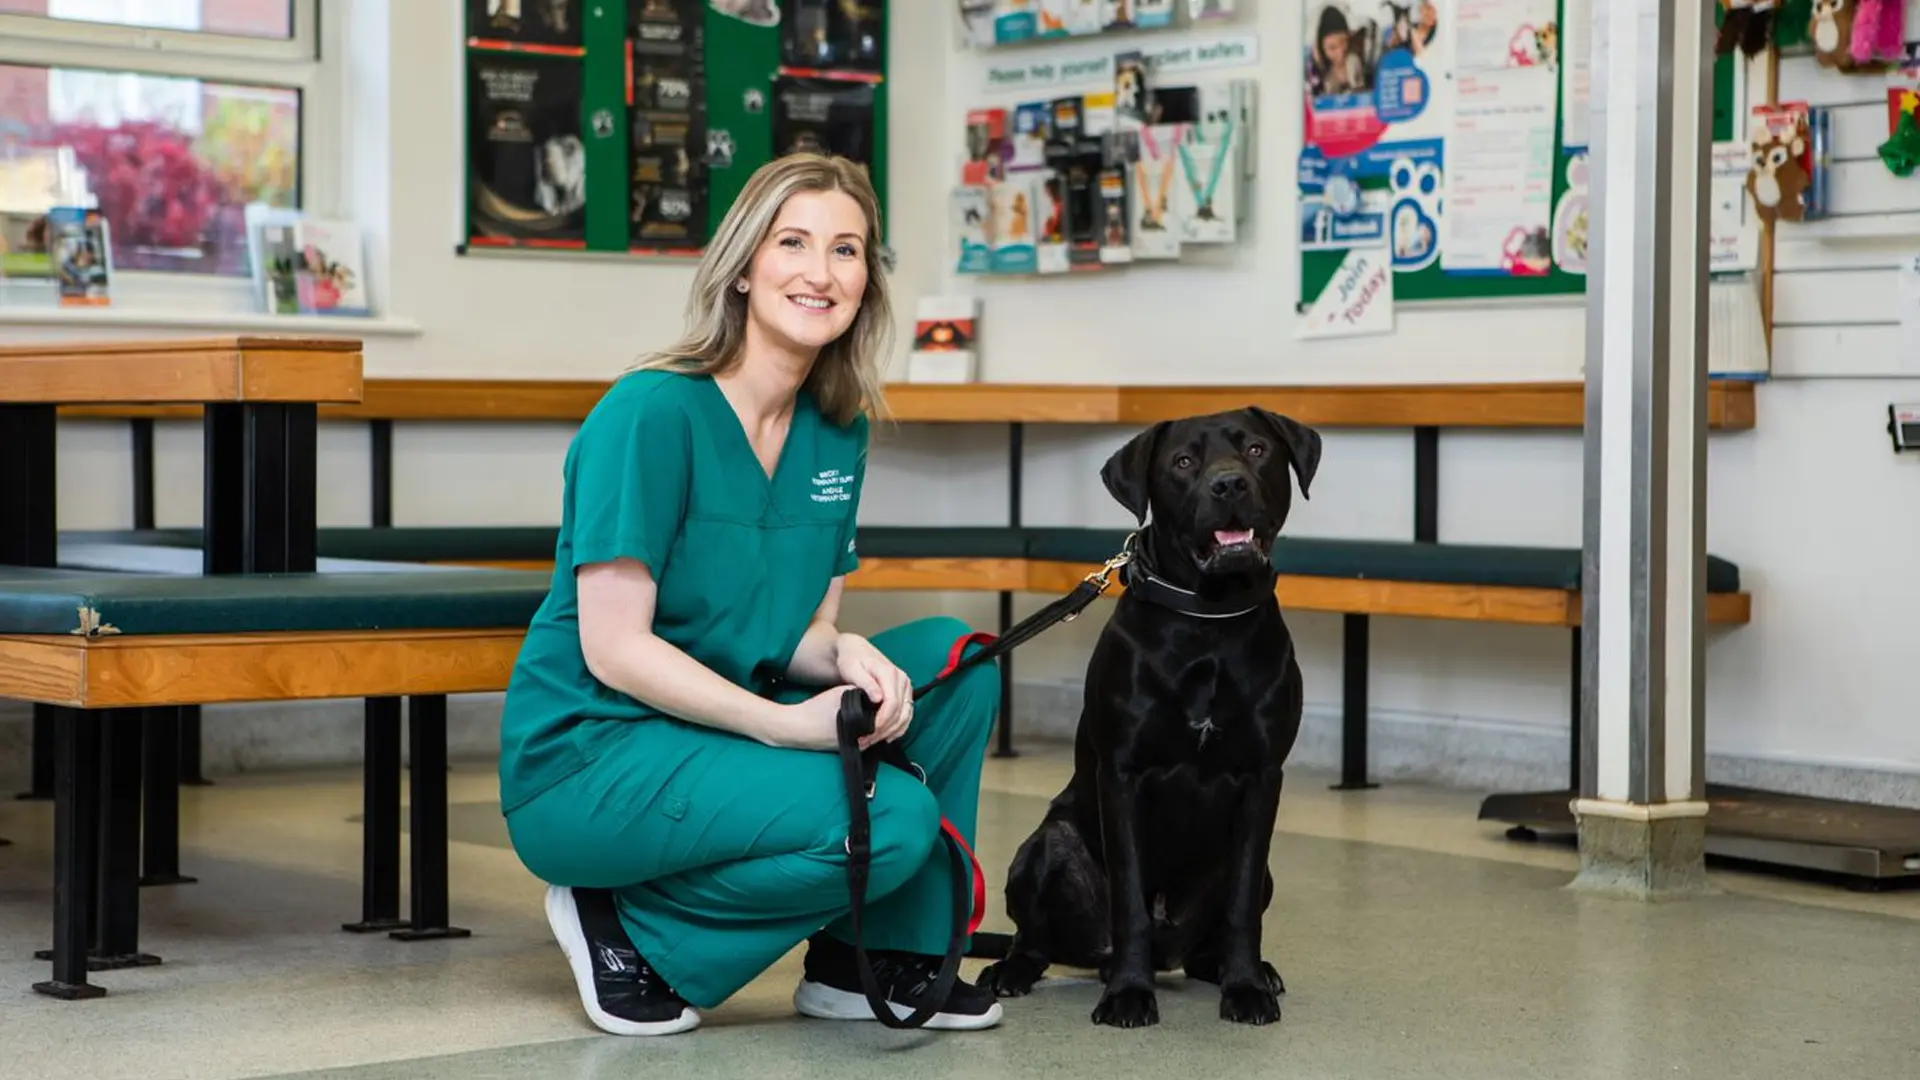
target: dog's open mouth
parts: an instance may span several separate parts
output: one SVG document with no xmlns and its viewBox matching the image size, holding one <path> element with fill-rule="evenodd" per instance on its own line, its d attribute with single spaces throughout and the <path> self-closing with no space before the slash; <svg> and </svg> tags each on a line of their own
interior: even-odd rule
<svg viewBox="0 0 1920 1080">
<path fill-rule="evenodd" d="M 1235 558 L 1262 554 L 1263 548 L 1253 529 L 1217 529 L 1212 534 L 1212 549 L 1207 553 L 1208 561 L 1215 561 L 1225 558 Z"/>
</svg>

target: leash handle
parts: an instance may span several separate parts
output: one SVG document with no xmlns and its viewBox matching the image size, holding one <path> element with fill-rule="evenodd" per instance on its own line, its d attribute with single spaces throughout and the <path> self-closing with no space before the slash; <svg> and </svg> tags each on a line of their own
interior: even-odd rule
<svg viewBox="0 0 1920 1080">
<path fill-rule="evenodd" d="M 857 970 L 864 994 L 876 1018 L 888 1027 L 903 1029 L 921 1028 L 936 1015 L 949 994 L 957 974 L 970 919 L 967 872 L 971 856 L 954 832 L 948 831 L 950 859 L 953 863 L 953 908 L 955 922 L 936 982 L 925 1003 L 903 1018 L 896 1013 L 877 984 L 864 945 L 864 911 L 871 856 L 871 821 L 867 803 L 877 786 L 880 765 L 892 763 L 903 776 L 911 775 L 906 757 L 897 743 L 886 743 L 861 753 L 857 741 L 874 731 L 875 709 L 862 690 L 851 688 L 843 694 L 837 718 L 838 753 L 850 809 L 850 822 L 847 846 L 851 921 Z M 984 900 L 984 877 L 980 877 L 981 891 Z"/>
<path fill-rule="evenodd" d="M 912 766 L 899 742 L 880 743 L 862 752 L 858 742 L 874 732 L 878 709 L 857 686 L 844 691 L 836 718 L 837 749 L 850 816 L 847 844 L 850 910 L 856 966 L 864 994 L 876 1018 L 890 1028 L 907 1029 L 923 1027 L 944 1003 L 957 976 L 965 941 L 983 922 L 986 904 L 986 882 L 980 863 L 957 829 L 943 818 L 941 823 L 951 864 L 953 927 L 929 1001 L 904 1018 L 897 1015 L 876 982 L 864 944 L 864 910 L 872 853 L 870 813 L 867 804 L 876 789 L 882 764 L 894 766 L 903 776 L 912 776 Z M 999 636 L 976 632 L 957 640 L 941 673 L 912 692 L 915 701 L 971 667 L 994 660 L 1056 624 L 1073 620 L 1109 587 L 1113 573 L 1131 561 L 1134 536 L 1129 534 L 1123 550 L 1084 578 L 1076 588 Z M 969 654 L 968 647 L 976 643 L 985 646 Z"/>
</svg>

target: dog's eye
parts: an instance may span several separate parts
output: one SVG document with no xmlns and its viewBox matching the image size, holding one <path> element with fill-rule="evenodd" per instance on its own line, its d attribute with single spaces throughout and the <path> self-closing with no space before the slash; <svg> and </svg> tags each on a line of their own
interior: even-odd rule
<svg viewBox="0 0 1920 1080">
<path fill-rule="evenodd" d="M 1192 457 L 1185 454 L 1180 454 L 1175 461 L 1176 468 L 1184 470 L 1192 467 L 1193 463 Z"/>
<path fill-rule="evenodd" d="M 1254 443 L 1248 446 L 1247 453 L 1253 457 L 1259 457 L 1264 455 L 1266 449 L 1263 444 L 1258 443 Z"/>
</svg>

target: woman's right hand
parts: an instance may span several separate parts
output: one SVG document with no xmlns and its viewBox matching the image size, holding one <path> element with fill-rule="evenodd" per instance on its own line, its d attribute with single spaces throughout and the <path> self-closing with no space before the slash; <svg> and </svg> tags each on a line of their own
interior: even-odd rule
<svg viewBox="0 0 1920 1080">
<path fill-rule="evenodd" d="M 838 714 L 844 694 L 855 687 L 841 685 L 823 691 L 808 699 L 782 707 L 780 723 L 771 740 L 773 745 L 790 748 L 832 751 L 838 746 Z M 867 740 L 863 739 L 861 745 L 864 750 Z"/>
</svg>

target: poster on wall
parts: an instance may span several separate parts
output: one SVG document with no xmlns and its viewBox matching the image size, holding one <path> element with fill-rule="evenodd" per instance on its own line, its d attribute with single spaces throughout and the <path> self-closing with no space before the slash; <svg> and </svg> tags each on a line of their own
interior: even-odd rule
<svg viewBox="0 0 1920 1080">
<path fill-rule="evenodd" d="M 873 160 L 876 87 L 869 83 L 784 75 L 775 80 L 773 100 L 773 152 L 776 157 L 799 152 L 826 153 L 847 157 L 870 169 Z"/>
<path fill-rule="evenodd" d="M 1452 40 L 1441 23 L 1438 0 L 1382 4 L 1367 0 L 1310 0 L 1305 5 L 1305 131 L 1299 174 L 1303 230 L 1309 251 L 1385 246 L 1396 273 L 1428 267 L 1437 258 L 1445 164 L 1444 141 L 1451 115 L 1448 52 Z"/>
<path fill-rule="evenodd" d="M 1557 0 L 1458 0 L 1454 7 L 1454 107 L 1448 132 L 1447 210 L 1441 228 L 1441 264 L 1446 271 L 1543 277 L 1552 267 L 1550 227 L 1554 181 L 1556 108 L 1559 88 Z"/>
<path fill-rule="evenodd" d="M 582 0 L 468 0 L 468 25 L 472 37 L 509 46 L 519 46 L 537 50 L 544 48 L 576 50 L 582 45 Z"/>
<path fill-rule="evenodd" d="M 886 31 L 883 5 L 877 0 L 788 0 L 789 8 L 782 26 L 782 61 L 787 66 L 804 69 L 880 72 Z"/>
<path fill-rule="evenodd" d="M 469 62 L 469 155 L 472 243 L 525 243 L 582 248 L 585 242 L 586 171 L 581 119 L 582 70 L 578 59 L 475 53 Z"/>
<path fill-rule="evenodd" d="M 769 27 L 780 25 L 782 13 L 776 0 L 711 0 L 712 9 L 722 15 L 734 18 L 753 26 Z"/>
<path fill-rule="evenodd" d="M 631 172 L 630 240 L 635 247 L 681 249 L 702 247 L 707 237 L 707 162 L 716 149 L 708 137 L 704 54 L 704 14 L 701 0 L 635 0 L 630 5 L 632 51 Z"/>
</svg>

